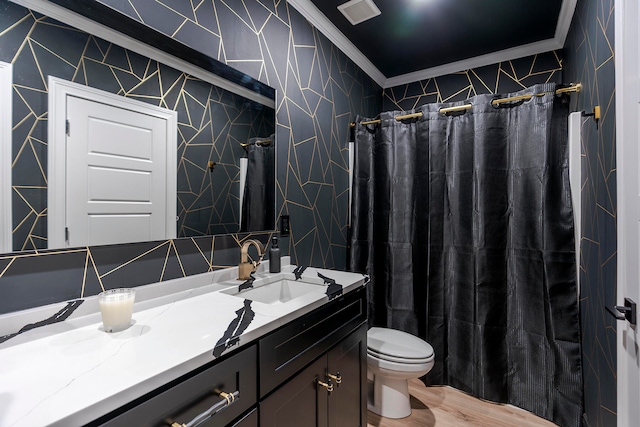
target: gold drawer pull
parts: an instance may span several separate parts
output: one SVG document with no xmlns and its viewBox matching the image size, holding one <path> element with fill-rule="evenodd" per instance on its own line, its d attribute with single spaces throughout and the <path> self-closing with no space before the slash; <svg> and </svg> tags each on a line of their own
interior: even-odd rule
<svg viewBox="0 0 640 427">
<path fill-rule="evenodd" d="M 339 371 L 335 375 L 330 373 L 327 373 L 327 377 L 328 377 L 336 382 L 336 384 L 340 385 L 342 381 L 342 378 Z"/>
<path fill-rule="evenodd" d="M 333 390 L 333 385 L 330 380 L 328 383 L 323 382 L 318 379 L 316 379 L 318 385 L 319 385 L 327 389 L 327 392 L 330 394 Z"/>
<path fill-rule="evenodd" d="M 172 422 L 171 427 L 196 427 L 208 420 L 213 416 L 225 409 L 239 399 L 239 390 L 232 393 L 227 393 L 219 390 L 215 390 L 218 396 L 222 397 L 224 399 L 215 404 L 204 412 L 196 416 L 194 419 L 187 423 Z"/>
</svg>

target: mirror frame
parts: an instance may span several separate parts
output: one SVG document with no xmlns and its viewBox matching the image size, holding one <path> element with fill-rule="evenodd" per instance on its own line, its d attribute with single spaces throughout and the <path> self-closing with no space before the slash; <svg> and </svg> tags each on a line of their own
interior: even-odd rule
<svg viewBox="0 0 640 427">
<path fill-rule="evenodd" d="M 247 75 L 148 26 L 137 21 L 110 7 L 95 0 L 9 0 L 14 3 L 54 19 L 114 44 L 178 70 L 235 94 L 269 107 L 276 111 L 276 93 L 275 89 Z M 9 239 L 1 238 L 0 242 L 9 241 L 8 248 L 0 247 L 0 253 L 13 253 L 11 234 Z M 273 198 L 273 210 L 277 213 L 277 197 Z M 11 221 L 12 215 L 8 215 L 9 226 L 7 230 L 12 230 Z M 273 224 L 273 229 L 260 231 L 270 232 L 277 228 L 277 224 Z M 7 207 L 12 205 L 3 203 L 2 208 Z M 274 185 L 277 189 L 277 177 Z M 274 123 L 275 131 L 278 123 Z M 277 160 L 273 168 L 277 168 Z"/>
<path fill-rule="evenodd" d="M 275 109 L 275 89 L 205 54 L 190 47 L 95 0 L 8 0 L 35 11 L 127 49 L 199 78 L 221 88 Z"/>
</svg>

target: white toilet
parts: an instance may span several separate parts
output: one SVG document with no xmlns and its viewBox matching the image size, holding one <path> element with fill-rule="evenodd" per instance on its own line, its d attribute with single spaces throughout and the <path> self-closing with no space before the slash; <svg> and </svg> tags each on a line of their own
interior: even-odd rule
<svg viewBox="0 0 640 427">
<path fill-rule="evenodd" d="M 435 357 L 433 349 L 428 343 L 417 337 L 401 331 L 386 328 L 372 327 L 367 334 L 368 341 L 367 348 L 368 379 L 374 382 L 369 384 L 368 403 L 368 410 L 383 417 L 392 418 L 404 418 L 411 414 L 410 396 L 408 390 L 408 379 L 422 377 L 432 369 Z"/>
</svg>

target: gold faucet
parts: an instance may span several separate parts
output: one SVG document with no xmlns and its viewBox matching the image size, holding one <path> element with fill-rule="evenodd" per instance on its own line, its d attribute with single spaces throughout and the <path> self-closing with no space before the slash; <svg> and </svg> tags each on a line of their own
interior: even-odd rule
<svg viewBox="0 0 640 427">
<path fill-rule="evenodd" d="M 262 260 L 265 253 L 264 247 L 260 241 L 253 239 L 249 239 L 242 245 L 241 250 L 241 260 L 238 266 L 238 280 L 246 280 L 250 279 L 250 274 L 255 271 Z M 250 256 L 248 254 L 249 246 L 254 245 L 258 251 L 258 255 L 259 257 L 257 261 L 251 259 L 251 263 L 249 260 Z"/>
</svg>

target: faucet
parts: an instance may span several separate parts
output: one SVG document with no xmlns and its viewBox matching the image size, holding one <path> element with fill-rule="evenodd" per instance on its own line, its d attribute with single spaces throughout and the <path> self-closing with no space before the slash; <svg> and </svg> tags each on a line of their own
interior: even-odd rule
<svg viewBox="0 0 640 427">
<path fill-rule="evenodd" d="M 242 245 L 241 250 L 241 260 L 238 266 L 238 280 L 247 280 L 251 278 L 251 273 L 255 272 L 262 259 L 265 254 L 265 249 L 261 242 L 257 240 L 253 239 L 249 239 Z M 252 260 L 249 262 L 250 257 L 248 253 L 249 248 L 251 245 L 255 246 L 258 252 L 259 257 L 257 261 Z"/>
</svg>

